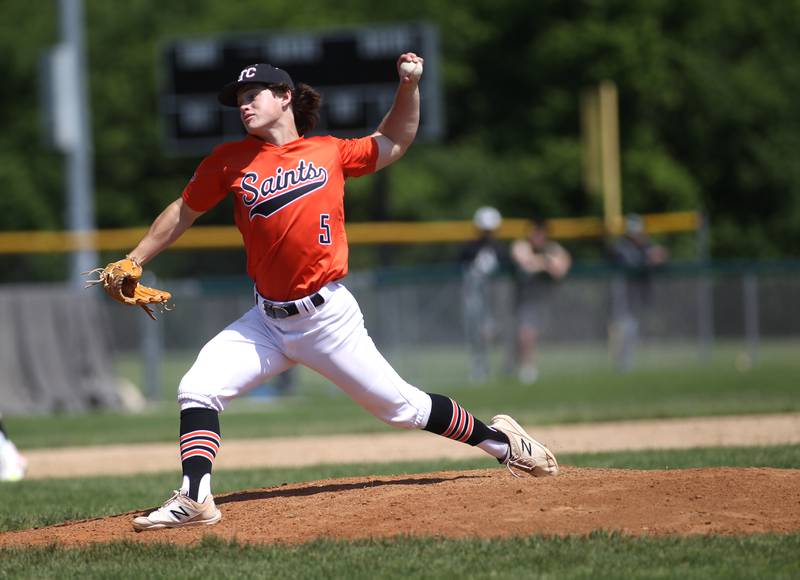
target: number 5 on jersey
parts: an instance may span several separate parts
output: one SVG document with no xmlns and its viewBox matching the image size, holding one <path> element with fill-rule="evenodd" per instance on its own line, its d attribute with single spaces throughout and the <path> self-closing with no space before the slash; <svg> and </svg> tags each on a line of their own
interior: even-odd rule
<svg viewBox="0 0 800 580">
<path fill-rule="evenodd" d="M 329 214 L 320 214 L 320 228 L 323 232 L 319 234 L 318 239 L 319 243 L 323 245 L 331 245 L 331 231 L 329 223 L 328 223 L 330 216 Z"/>
</svg>

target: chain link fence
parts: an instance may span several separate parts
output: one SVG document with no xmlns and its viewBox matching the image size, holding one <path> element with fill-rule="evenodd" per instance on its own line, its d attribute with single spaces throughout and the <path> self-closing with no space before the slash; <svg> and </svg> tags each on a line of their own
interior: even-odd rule
<svg viewBox="0 0 800 580">
<path fill-rule="evenodd" d="M 246 278 L 144 281 L 173 291 L 175 309 L 154 322 L 138 309 L 122 307 L 98 291 L 76 290 L 64 285 L 0 285 L 0 338 L 3 342 L 0 363 L 0 392 L 6 413 L 51 412 L 98 408 L 118 408 L 123 402 L 114 389 L 132 382 L 152 401 L 169 397 L 204 343 L 254 305 L 252 285 Z M 788 344 L 800 338 L 800 310 L 795 299 L 800 293 L 800 268 L 785 264 L 772 267 L 744 265 L 710 270 L 677 265 L 655 275 L 645 294 L 612 269 L 579 268 L 547 294 L 540 330 L 540 360 L 547 372 L 568 372 L 617 367 L 621 371 L 645 364 L 674 365 L 707 363 L 721 345 L 735 344 L 737 363 L 748 367 L 758 364 L 762 344 L 779 340 Z M 413 384 L 451 386 L 469 382 L 476 349 L 468 340 L 465 300 L 461 271 L 454 265 L 443 267 L 354 272 L 343 282 L 359 300 L 370 335 L 398 372 Z M 490 363 L 488 380 L 499 380 L 515 371 L 515 340 L 519 318 L 514 281 L 509 275 L 492 278 L 486 292 L 488 299 L 478 313 L 488 332 L 484 353 Z"/>
</svg>

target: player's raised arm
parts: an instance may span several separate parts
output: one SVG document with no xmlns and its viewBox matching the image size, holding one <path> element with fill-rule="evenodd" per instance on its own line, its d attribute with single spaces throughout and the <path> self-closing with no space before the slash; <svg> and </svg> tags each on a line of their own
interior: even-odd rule
<svg viewBox="0 0 800 580">
<path fill-rule="evenodd" d="M 399 57 L 397 64 L 399 83 L 393 104 L 391 108 L 373 135 L 379 146 L 379 154 L 375 169 L 380 169 L 396 161 L 404 154 L 415 138 L 419 124 L 420 112 L 420 97 L 418 84 L 422 73 L 423 59 L 412 53 L 405 53 Z"/>
<path fill-rule="evenodd" d="M 150 260 L 167 248 L 185 232 L 203 212 L 192 210 L 180 196 L 163 210 L 161 214 L 154 220 L 147 233 L 132 252 L 127 255 L 139 264 L 143 264 Z"/>
</svg>

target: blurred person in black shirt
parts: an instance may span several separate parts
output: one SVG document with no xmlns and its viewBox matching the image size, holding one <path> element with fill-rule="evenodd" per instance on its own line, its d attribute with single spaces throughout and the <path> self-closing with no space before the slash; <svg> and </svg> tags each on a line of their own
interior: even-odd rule
<svg viewBox="0 0 800 580">
<path fill-rule="evenodd" d="M 533 219 L 526 238 L 516 240 L 511 246 L 511 259 L 516 268 L 517 310 L 516 363 L 519 380 L 526 384 L 533 384 L 538 378 L 537 349 L 541 332 L 548 322 L 551 305 L 551 297 L 556 284 L 565 277 L 571 266 L 571 256 L 564 247 L 549 238 L 546 222 L 540 219 Z"/>
</svg>

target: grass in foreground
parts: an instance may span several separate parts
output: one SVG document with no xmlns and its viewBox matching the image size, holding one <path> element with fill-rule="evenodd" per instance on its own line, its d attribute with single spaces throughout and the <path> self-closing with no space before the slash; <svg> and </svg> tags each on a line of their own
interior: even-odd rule
<svg viewBox="0 0 800 580">
<path fill-rule="evenodd" d="M 634 538 L 598 533 L 587 537 L 549 538 L 535 536 L 497 540 L 449 540 L 425 538 L 401 538 L 348 542 L 321 540 L 298 546 L 245 546 L 208 539 L 195 548 L 180 548 L 169 545 L 141 545 L 118 543 L 81 549 L 46 548 L 0 550 L 0 577 L 80 578 L 340 578 L 355 579 L 394 578 L 410 579 L 423 578 L 676 578 L 721 579 L 744 578 L 796 578 L 800 571 L 800 535 L 734 537 Z"/>
<path fill-rule="evenodd" d="M 178 464 L 174 473 L 142 475 L 134 477 L 102 477 L 81 479 L 37 480 L 0 484 L 0 531 L 39 527 L 76 519 L 106 516 L 156 506 L 179 484 Z M 646 469 L 667 469 L 710 466 L 795 468 L 800 466 L 800 445 L 757 448 L 707 449 L 564 455 L 559 458 L 562 465 Z M 388 464 L 328 465 L 288 469 L 226 470 L 214 474 L 214 491 L 218 494 L 241 490 L 276 486 L 281 484 L 353 476 L 414 474 L 443 470 L 457 470 L 499 468 L 492 458 L 480 458 L 463 461 L 413 462 Z"/>
</svg>

